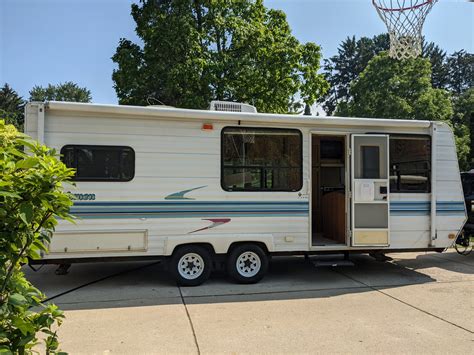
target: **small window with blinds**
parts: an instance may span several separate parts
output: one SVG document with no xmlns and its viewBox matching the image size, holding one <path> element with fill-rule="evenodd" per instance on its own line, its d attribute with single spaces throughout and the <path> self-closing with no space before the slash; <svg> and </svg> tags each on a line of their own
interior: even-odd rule
<svg viewBox="0 0 474 355">
<path fill-rule="evenodd" d="M 135 152 L 131 147 L 125 146 L 87 145 L 67 145 L 61 148 L 61 159 L 67 167 L 76 169 L 76 173 L 72 180 L 77 181 L 129 181 L 133 179 L 135 172 Z"/>
</svg>

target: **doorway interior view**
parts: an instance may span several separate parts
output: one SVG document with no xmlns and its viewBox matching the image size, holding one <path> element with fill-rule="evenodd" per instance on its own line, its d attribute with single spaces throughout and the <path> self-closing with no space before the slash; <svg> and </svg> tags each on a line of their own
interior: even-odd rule
<svg viewBox="0 0 474 355">
<path fill-rule="evenodd" d="M 320 246 L 340 244 L 345 246 L 346 242 L 346 222 L 347 224 L 346 205 L 346 136 L 328 135 L 312 135 L 312 163 L 312 246 Z"/>
</svg>

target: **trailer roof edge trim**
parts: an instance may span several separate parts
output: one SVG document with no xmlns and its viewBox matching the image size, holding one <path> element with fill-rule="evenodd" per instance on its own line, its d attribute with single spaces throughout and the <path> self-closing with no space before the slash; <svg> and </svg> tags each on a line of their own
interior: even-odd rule
<svg viewBox="0 0 474 355">
<path fill-rule="evenodd" d="M 161 117 L 165 116 L 171 118 L 215 120 L 222 121 L 234 121 L 238 120 L 246 122 L 277 123 L 292 124 L 311 125 L 316 123 L 320 124 L 341 125 L 370 126 L 389 126 L 417 128 L 425 128 L 430 127 L 432 121 L 420 120 L 384 119 L 380 118 L 362 118 L 327 116 L 307 116 L 284 114 L 256 113 L 228 112 L 178 108 L 119 105 L 88 103 L 81 103 L 53 101 L 44 102 L 46 110 L 93 113 L 102 114 L 114 114 L 126 116 L 132 115 L 152 117 Z"/>
</svg>

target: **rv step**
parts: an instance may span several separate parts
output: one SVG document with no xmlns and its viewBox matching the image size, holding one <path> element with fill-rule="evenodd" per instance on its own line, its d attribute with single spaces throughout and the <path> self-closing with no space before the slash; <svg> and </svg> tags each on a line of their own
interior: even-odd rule
<svg viewBox="0 0 474 355">
<path fill-rule="evenodd" d="M 335 260 L 312 260 L 313 265 L 316 267 L 330 267 L 349 266 L 354 266 L 354 264 L 352 261 L 345 259 L 339 259 Z"/>
</svg>

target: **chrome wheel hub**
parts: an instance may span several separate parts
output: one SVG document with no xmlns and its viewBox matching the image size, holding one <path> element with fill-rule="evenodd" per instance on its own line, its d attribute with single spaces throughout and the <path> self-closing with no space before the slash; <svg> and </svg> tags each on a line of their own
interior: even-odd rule
<svg viewBox="0 0 474 355">
<path fill-rule="evenodd" d="M 236 264 L 237 271 L 241 276 L 249 278 L 254 276 L 260 271 L 261 267 L 261 261 L 259 256 L 253 252 L 250 251 L 242 253 L 237 259 Z"/>
<path fill-rule="evenodd" d="M 178 264 L 178 269 L 179 275 L 185 279 L 189 280 L 193 280 L 199 277 L 203 273 L 205 265 L 203 258 L 199 254 L 195 253 L 187 253 L 180 258 Z"/>
</svg>

